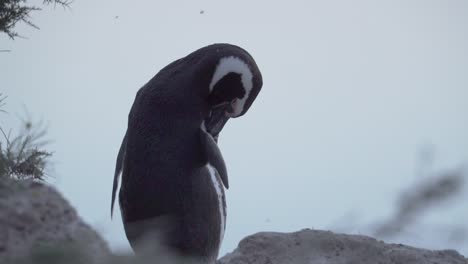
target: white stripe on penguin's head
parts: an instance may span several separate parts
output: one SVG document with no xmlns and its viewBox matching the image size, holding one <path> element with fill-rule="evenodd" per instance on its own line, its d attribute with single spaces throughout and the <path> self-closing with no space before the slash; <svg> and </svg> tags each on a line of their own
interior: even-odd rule
<svg viewBox="0 0 468 264">
<path fill-rule="evenodd" d="M 245 92 L 243 97 L 236 100 L 233 104 L 233 112 L 227 114 L 232 117 L 235 117 L 241 114 L 243 110 L 246 101 L 253 87 L 253 74 L 251 70 L 247 64 L 241 59 L 234 56 L 230 56 L 221 58 L 216 68 L 211 81 L 209 88 L 210 93 L 212 92 L 215 85 L 224 77 L 230 73 L 236 73 L 241 75 L 241 80 L 243 88 Z"/>
</svg>

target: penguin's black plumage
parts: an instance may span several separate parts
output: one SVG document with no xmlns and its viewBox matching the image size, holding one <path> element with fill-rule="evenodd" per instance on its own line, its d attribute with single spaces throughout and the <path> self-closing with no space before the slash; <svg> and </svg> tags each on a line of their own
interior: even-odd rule
<svg viewBox="0 0 468 264">
<path fill-rule="evenodd" d="M 175 256 L 194 259 L 206 263 L 214 263 L 220 247 L 225 226 L 226 209 L 224 187 L 228 189 L 228 180 L 226 167 L 217 143 L 218 135 L 229 118 L 244 115 L 262 88 L 262 76 L 252 56 L 241 48 L 230 44 L 215 44 L 200 49 L 166 66 L 138 91 L 135 100 L 128 117 L 128 127 L 117 157 L 113 186 L 111 212 L 112 212 L 119 179 L 121 178 L 119 201 L 126 235 L 135 252 L 159 255 L 169 253 Z"/>
</svg>

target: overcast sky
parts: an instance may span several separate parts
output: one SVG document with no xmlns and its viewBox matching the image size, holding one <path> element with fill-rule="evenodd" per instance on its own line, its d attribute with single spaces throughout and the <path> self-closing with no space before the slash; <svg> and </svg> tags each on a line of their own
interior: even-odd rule
<svg viewBox="0 0 468 264">
<path fill-rule="evenodd" d="M 435 149 L 433 172 L 454 168 L 468 162 L 468 0 L 247 1 L 172 1 L 74 0 L 70 10 L 51 7 L 32 14 L 32 20 L 41 30 L 21 25 L 15 28 L 26 39 L 9 40 L 4 34 L 0 36 L 0 49 L 11 49 L 9 53 L 0 53 L 0 92 L 8 95 L 6 110 L 11 114 L 0 116 L 1 126 L 18 128 L 17 116 L 25 116 L 24 105 L 34 120 L 44 120 L 48 125 L 49 149 L 53 151 L 53 176 L 50 180 L 77 209 L 84 219 L 98 229 L 114 250 L 129 250 L 118 210 L 110 220 L 110 200 L 115 158 L 126 128 L 127 115 L 137 90 L 165 65 L 205 45 L 224 41 L 238 45 L 251 52 L 263 74 L 264 87 L 246 116 L 227 123 L 220 137 L 220 144 L 230 175 L 230 188 L 227 192 L 228 220 L 221 255 L 235 248 L 242 237 L 260 231 L 295 231 L 303 228 L 338 229 L 338 225 L 347 221 L 349 233 L 370 234 L 368 225 L 392 215 L 397 196 L 404 188 L 421 180 L 417 174 L 418 154 L 426 145 Z M 468 206 L 459 203 L 454 205 L 444 204 L 423 218 L 421 226 L 468 223 Z M 455 248 L 468 256 L 468 244 L 448 244 L 416 229 L 414 235 L 399 242 L 433 248 Z"/>
</svg>

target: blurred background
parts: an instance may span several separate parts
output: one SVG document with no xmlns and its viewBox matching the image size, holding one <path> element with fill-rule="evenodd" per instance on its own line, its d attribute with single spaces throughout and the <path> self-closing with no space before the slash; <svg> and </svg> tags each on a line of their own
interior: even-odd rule
<svg viewBox="0 0 468 264">
<path fill-rule="evenodd" d="M 468 195 L 466 183 L 468 151 L 468 2 L 463 0 L 251 1 L 179 1 L 74 0 L 67 8 L 60 5 L 42 5 L 42 1 L 31 1 L 44 9 L 30 13 L 30 19 L 40 30 L 21 22 L 13 29 L 20 35 L 12 40 L 7 34 L 0 34 L 0 92 L 8 97 L 3 108 L 9 113 L 0 113 L 0 126 L 17 132 L 25 119 L 39 122 L 47 128 L 47 150 L 52 151 L 47 181 L 58 188 L 77 209 L 80 215 L 101 233 L 115 252 L 130 252 L 118 211 L 110 219 L 110 202 L 115 159 L 126 128 L 127 115 L 137 90 L 167 64 L 205 45 L 222 42 L 240 45 L 252 54 L 264 75 L 264 87 L 248 114 L 227 124 L 220 136 L 220 145 L 230 174 L 230 188 L 227 192 L 228 221 L 220 256 L 231 251 L 244 236 L 261 231 L 293 231 L 310 228 L 373 236 L 386 241 L 433 249 L 455 249 L 468 256 Z"/>
</svg>

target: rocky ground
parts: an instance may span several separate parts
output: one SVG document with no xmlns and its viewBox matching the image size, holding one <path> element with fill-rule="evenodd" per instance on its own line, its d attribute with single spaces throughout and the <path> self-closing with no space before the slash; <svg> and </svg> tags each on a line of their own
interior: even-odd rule
<svg viewBox="0 0 468 264">
<path fill-rule="evenodd" d="M 468 260 L 454 250 L 435 251 L 415 248 L 399 244 L 387 244 L 370 237 L 354 235 L 337 234 L 327 231 L 305 229 L 294 233 L 284 233 L 262 232 L 244 238 L 239 244 L 238 248 L 220 259 L 218 264 L 278 264 L 283 263 L 306 264 L 409 264 L 437 264 L 467 264 Z"/>
<path fill-rule="evenodd" d="M 46 263 L 50 259 L 64 260 L 71 259 L 85 263 L 101 262 L 109 255 L 110 251 L 105 241 L 88 225 L 81 220 L 76 211 L 55 189 L 44 184 L 30 180 L 19 181 L 2 178 L 0 182 L 0 263 L 23 262 L 33 260 L 32 263 Z"/>
<path fill-rule="evenodd" d="M 53 188 L 42 183 L 31 181 L 17 181 L 6 179 L 0 179 L 0 263 L 18 263 L 22 264 L 37 263 L 88 263 L 155 263 L 155 259 L 139 259 L 132 256 L 119 256 L 111 253 L 105 241 L 88 225 L 82 221 L 73 207 Z M 360 264 L 464 264 L 468 264 L 468 259 L 452 250 L 435 251 L 415 248 L 399 244 L 388 244 L 366 236 L 338 234 L 324 231 L 305 229 L 294 233 L 282 233 L 262 232 L 244 238 L 236 249 L 219 260 L 217 264 Z"/>
</svg>

